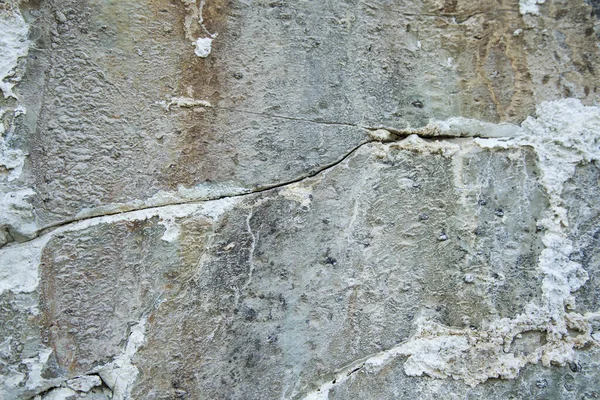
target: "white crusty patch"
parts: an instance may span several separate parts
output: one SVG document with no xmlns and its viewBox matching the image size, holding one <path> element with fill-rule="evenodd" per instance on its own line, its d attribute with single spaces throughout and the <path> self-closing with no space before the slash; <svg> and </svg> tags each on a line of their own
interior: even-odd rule
<svg viewBox="0 0 600 400">
<path fill-rule="evenodd" d="M 4 5 L 0 10 L 0 87 L 5 98 L 16 97 L 13 89 L 20 76 L 15 72 L 19 59 L 27 55 L 30 42 L 27 38 L 29 27 L 20 13 L 16 3 L 8 3 L 12 5 Z M 9 229 L 13 232 L 28 238 L 34 236 L 37 229 L 34 219 L 32 207 L 26 199 L 34 194 L 33 190 L 29 189 L 16 190 L 12 187 L 1 185 L 0 190 L 0 230 Z M 0 108 L 0 166 L 3 171 L 0 176 L 4 182 L 13 182 L 17 181 L 22 172 L 26 156 L 21 150 L 12 148 L 8 145 L 9 138 L 14 132 L 14 119 L 20 115 L 25 114 L 25 109 L 22 105 L 6 108 Z M 3 117 L 9 114 L 9 118 Z M 3 241 L 8 239 L 3 237 Z"/>
<path fill-rule="evenodd" d="M 112 400 L 126 400 L 131 399 L 131 390 L 136 380 L 139 373 L 138 369 L 132 361 L 133 357 L 145 342 L 146 318 L 142 318 L 142 320 L 132 328 L 126 347 L 124 352 L 108 365 L 102 367 L 98 373 L 102 379 L 113 392 Z"/>
<path fill-rule="evenodd" d="M 25 160 L 25 155 L 20 149 L 12 149 L 7 145 L 5 137 L 7 130 L 2 119 L 7 110 L 0 109 L 0 165 L 8 172 L 7 181 L 11 182 L 17 179 L 21 174 Z M 25 114 L 25 110 L 23 106 L 18 106 L 13 112 L 15 116 Z M 9 126 L 8 132 L 12 131 L 12 126 Z"/>
<path fill-rule="evenodd" d="M 175 218 L 169 217 L 161 219 L 161 224 L 166 228 L 164 233 L 161 239 L 167 242 L 174 242 L 178 239 L 180 232 L 180 228 L 178 223 L 177 223 Z"/>
<path fill-rule="evenodd" d="M 417 150 L 426 153 L 435 153 L 443 155 L 445 157 L 450 157 L 457 153 L 461 148 L 458 144 L 447 141 L 428 141 L 423 139 L 416 134 L 412 134 L 400 141 L 388 144 L 387 146 L 391 148 L 410 150 Z"/>
<path fill-rule="evenodd" d="M 7 181 L 11 182 L 19 178 L 22 172 L 25 161 L 25 154 L 21 150 L 17 149 L 12 149 L 7 146 L 5 141 L 0 138 L 0 164 L 4 169 L 8 171 Z"/>
<path fill-rule="evenodd" d="M 202 203 L 202 207 L 201 212 L 205 215 L 210 217 L 214 220 L 218 220 L 224 213 L 232 209 L 241 199 L 238 197 L 228 197 L 218 200 L 209 201 Z"/>
<path fill-rule="evenodd" d="M 39 275 L 38 270 L 43 249 L 48 240 L 48 237 L 33 240 L 26 243 L 13 246 L 6 246 L 0 250 L 0 295 L 6 291 L 10 291 L 14 293 L 30 293 L 37 289 L 39 282 Z"/>
<path fill-rule="evenodd" d="M 504 123 L 496 124 L 479 120 L 460 117 L 454 117 L 443 121 L 435 120 L 431 120 L 425 128 L 418 129 L 415 133 L 420 134 L 422 132 L 431 136 L 439 135 L 457 137 L 479 137 L 483 136 L 492 138 L 499 137 L 510 137 L 515 135 L 519 130 L 519 126 L 508 123 Z"/>
<path fill-rule="evenodd" d="M 545 0 L 519 0 L 519 10 L 520 14 L 524 15 L 529 14 L 535 15 L 539 15 L 539 5 L 545 3 Z"/>
<path fill-rule="evenodd" d="M 228 197 L 223 199 L 205 202 L 201 204 L 191 204 L 179 206 L 167 207 L 163 208 L 159 214 L 160 220 L 160 224 L 164 225 L 166 229 L 161 239 L 169 242 L 173 242 L 178 239 L 180 231 L 179 225 L 177 219 L 196 214 L 200 214 L 208 217 L 216 221 L 220 218 L 222 214 L 231 209 L 240 199 L 233 197 Z"/>
<path fill-rule="evenodd" d="M 34 221 L 33 210 L 33 206 L 26 200 L 36 194 L 31 188 L 5 193 L 0 193 L 0 226 L 11 228 L 15 232 L 27 237 L 34 237 L 38 228 Z"/>
<path fill-rule="evenodd" d="M 28 373 L 24 386 L 20 384 L 26 391 L 39 391 L 40 389 L 53 387 L 60 383 L 61 378 L 47 379 L 43 376 L 44 369 L 46 368 L 53 350 L 48 348 L 42 348 L 36 357 L 24 359 L 22 363 L 26 365 L 29 372 Z"/>
<path fill-rule="evenodd" d="M 208 37 L 206 38 L 199 38 L 194 42 L 195 48 L 195 52 L 196 56 L 203 58 L 205 58 L 209 56 L 211 52 L 212 48 L 212 44 L 213 38 Z"/>
<path fill-rule="evenodd" d="M 170 110 L 172 106 L 183 108 L 208 107 L 212 107 L 212 105 L 209 101 L 191 98 L 189 97 L 172 97 L 168 103 L 164 101 L 160 102 L 160 103 L 166 110 Z"/>
<path fill-rule="evenodd" d="M 0 9 L 0 86 L 5 98 L 12 97 L 16 97 L 12 90 L 15 84 L 9 80 L 13 75 L 19 59 L 27 55 L 30 43 L 28 37 L 29 27 L 18 10 L 18 6 L 11 7 Z"/>
<path fill-rule="evenodd" d="M 476 139 L 476 143 L 483 147 L 492 148 L 496 147 L 505 148 L 530 146 L 534 148 L 538 156 L 538 162 L 542 175 L 541 179 L 549 196 L 550 208 L 540 223 L 544 229 L 543 243 L 545 247 L 538 261 L 539 268 L 545 275 L 542 288 L 546 305 L 555 323 L 548 326 L 548 334 L 559 340 L 566 333 L 565 308 L 570 306 L 574 300 L 571 293 L 581 287 L 588 279 L 587 273 L 580 264 L 570 260 L 569 255 L 574 249 L 565 229 L 569 226 L 568 211 L 561 196 L 565 182 L 572 177 L 578 164 L 600 160 L 600 107 L 585 107 L 579 100 L 572 99 L 550 102 L 545 102 L 537 107 L 536 118 L 530 116 L 522 125 L 522 129 L 517 136 L 509 140 Z"/>
</svg>

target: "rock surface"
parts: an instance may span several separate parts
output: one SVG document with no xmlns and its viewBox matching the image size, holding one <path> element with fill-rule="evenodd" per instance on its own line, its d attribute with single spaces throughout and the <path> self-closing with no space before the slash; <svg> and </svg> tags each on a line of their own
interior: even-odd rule
<svg viewBox="0 0 600 400">
<path fill-rule="evenodd" d="M 0 398 L 11 399 L 181 399 L 526 398 L 599 398 L 600 386 L 595 378 L 600 364 L 600 187 L 599 26 L 597 1 L 536 0 L 292 1 L 268 0 L 8 1 L 0 4 L 0 270 Z"/>
</svg>

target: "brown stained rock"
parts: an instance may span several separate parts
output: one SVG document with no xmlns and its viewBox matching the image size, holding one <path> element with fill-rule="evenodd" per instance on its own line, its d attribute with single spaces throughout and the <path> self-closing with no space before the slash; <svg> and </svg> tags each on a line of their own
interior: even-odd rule
<svg viewBox="0 0 600 400">
<path fill-rule="evenodd" d="M 291 181 L 338 160 L 367 137 L 361 127 L 419 128 L 433 120 L 461 116 L 495 122 L 521 122 L 541 101 L 576 96 L 589 105 L 596 99 L 595 44 L 591 7 L 579 1 L 574 5 L 549 0 L 540 7 L 540 16 L 520 15 L 518 1 L 448 2 L 435 1 L 396 3 L 377 1 L 367 3 L 313 2 L 273 2 L 205 1 L 202 8 L 203 28 L 198 22 L 200 2 L 156 1 L 138 2 L 52 2 L 41 5 L 41 14 L 50 16 L 34 20 L 42 50 L 31 63 L 31 70 L 46 77 L 41 87 L 34 83 L 37 76 L 30 76 L 22 86 L 33 111 L 27 145 L 32 155 L 29 173 L 35 180 L 37 219 L 39 226 L 53 225 L 85 211 L 86 215 L 103 213 L 102 207 L 152 199 L 157 193 L 200 188 L 191 198 L 204 199 Z M 194 55 L 194 39 L 214 36 L 210 55 L 204 59 Z M 180 107 L 172 101 L 181 98 L 207 102 L 211 106 Z M 53 16 L 56 9 L 66 16 L 66 23 L 57 23 Z M 44 97 L 34 96 L 43 89 Z"/>
<path fill-rule="evenodd" d="M 155 302 L 169 290 L 169 272 L 180 264 L 172 247 L 159 238 L 163 229 L 154 220 L 123 222 L 107 225 L 102 225 L 88 229 L 85 236 L 72 233 L 57 236 L 48 243 L 42 257 L 41 300 L 43 335 L 43 343 L 53 349 L 60 372 L 70 377 L 87 373 L 97 366 L 109 363 L 122 352 L 128 338 L 130 328 L 153 309 Z"/>
</svg>

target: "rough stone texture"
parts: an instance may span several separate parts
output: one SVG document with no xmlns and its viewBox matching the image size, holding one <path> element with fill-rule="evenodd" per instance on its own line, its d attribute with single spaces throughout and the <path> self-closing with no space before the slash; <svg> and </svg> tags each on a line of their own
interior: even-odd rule
<svg viewBox="0 0 600 400">
<path fill-rule="evenodd" d="M 577 168 L 575 175 L 566 185 L 564 196 L 569 207 L 569 213 L 574 222 L 570 233 L 575 246 L 570 258 L 581 263 L 588 272 L 590 278 L 588 282 L 580 291 L 577 297 L 577 310 L 581 312 L 592 312 L 596 310 L 596 306 L 600 300 L 600 208 L 598 204 L 600 193 L 600 171 L 596 162 L 588 165 Z"/>
<path fill-rule="evenodd" d="M 454 176 L 452 157 L 378 145 L 362 148 L 342 164 L 321 178 L 243 201 L 211 237 L 212 247 L 192 264 L 193 281 L 181 287 L 180 301 L 166 302 L 156 311 L 155 324 L 166 328 L 170 321 L 183 321 L 163 331 L 149 330 L 148 346 L 139 353 L 142 379 L 135 392 L 140 399 L 154 394 L 173 397 L 173 388 L 185 391 L 190 397 L 262 398 L 295 397 L 331 371 L 409 338 L 414 321 L 423 313 L 448 326 L 480 326 L 485 319 L 515 315 L 525 300 L 536 296 L 537 289 L 513 288 L 510 282 L 516 264 L 531 280 L 528 284 L 535 285 L 536 275 L 532 268 L 510 256 L 492 270 L 488 259 L 494 255 L 478 250 L 486 248 L 486 240 L 498 241 L 497 251 L 518 243 L 520 253 L 528 254 L 537 241 L 534 221 L 536 210 L 527 209 L 520 218 L 516 199 L 544 202 L 535 180 L 522 185 L 527 191 L 505 201 L 506 212 L 516 214 L 512 222 L 534 228 L 513 238 L 494 226 L 498 216 L 485 211 L 468 221 L 469 207 L 458 202 L 456 184 L 474 183 L 467 195 L 476 206 L 476 188 L 486 192 L 498 183 L 495 178 L 480 186 L 481 175 L 467 169 L 466 176 Z M 160 376 L 152 360 L 178 355 L 182 358 L 173 364 L 175 374 Z M 513 155 L 523 164 L 507 166 L 510 172 L 521 175 L 529 154 Z M 490 226 L 487 234 L 476 234 L 473 229 L 475 221 Z M 504 154 L 489 168 L 507 167 Z M 465 283 L 464 275 L 471 272 L 477 281 Z M 188 322 L 192 316 L 203 322 L 200 326 Z M 197 348 L 197 354 L 185 354 L 188 348 Z M 182 231 L 181 236 L 193 237 L 193 232 Z M 442 233 L 449 239 L 439 240 Z"/>
<path fill-rule="evenodd" d="M 430 398 L 438 398 L 442 392 L 445 398 L 452 399 L 474 399 L 478 398 L 489 399 L 594 399 L 600 396 L 596 375 L 599 367 L 599 356 L 597 351 L 578 353 L 577 362 L 560 367 L 544 368 L 540 366 L 527 367 L 516 380 L 502 380 L 494 379 L 474 388 L 466 387 L 459 382 L 452 380 L 437 380 L 429 378 L 408 377 L 404 374 L 401 367 L 404 360 L 400 359 L 380 374 L 373 376 L 365 374 L 360 374 L 346 386 L 337 387 L 328 398 L 333 399 L 366 398 L 401 398 L 405 397 Z"/>
<path fill-rule="evenodd" d="M 520 15 L 517 2 L 407 1 L 345 1 L 203 1 L 202 14 L 207 33 L 193 20 L 192 3 L 181 1 L 57 1 L 42 2 L 32 13 L 35 47 L 31 49 L 22 97 L 29 111 L 20 128 L 29 155 L 28 179 L 35 187 L 35 223 L 42 228 L 81 215 L 102 214 L 108 209 L 130 209 L 129 203 L 165 204 L 163 192 L 172 192 L 181 201 L 210 198 L 287 182 L 307 175 L 337 160 L 367 138 L 363 127 L 415 128 L 426 125 L 429 120 L 461 116 L 495 122 L 521 122 L 541 101 L 574 96 L 591 105 L 598 98 L 595 66 L 598 60 L 592 8 L 581 2 L 547 2 L 540 6 L 540 16 Z M 210 56 L 202 60 L 194 54 L 191 41 L 208 33 L 217 34 Z M 171 100 L 182 98 L 201 100 L 212 106 L 180 107 Z"/>
<path fill-rule="evenodd" d="M 598 86 L 599 2 L 583 0 L 322 0 L 96 0 L 8 0 L 0 6 L 0 399 L 222 399 L 550 398 L 600 398 L 600 310 L 600 114 Z"/>
</svg>

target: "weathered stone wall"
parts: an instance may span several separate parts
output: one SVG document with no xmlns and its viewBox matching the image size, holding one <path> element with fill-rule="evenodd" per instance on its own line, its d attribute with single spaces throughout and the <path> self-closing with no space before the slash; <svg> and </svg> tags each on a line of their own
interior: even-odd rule
<svg viewBox="0 0 600 400">
<path fill-rule="evenodd" d="M 600 46 L 600 2 L 588 0 L 5 0 L 0 7 L 0 399 L 376 399 L 399 398 L 580 399 L 600 397 L 600 167 Z"/>
</svg>

